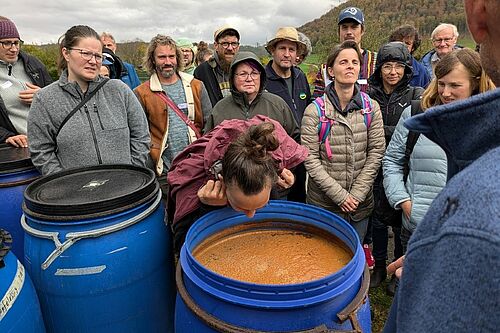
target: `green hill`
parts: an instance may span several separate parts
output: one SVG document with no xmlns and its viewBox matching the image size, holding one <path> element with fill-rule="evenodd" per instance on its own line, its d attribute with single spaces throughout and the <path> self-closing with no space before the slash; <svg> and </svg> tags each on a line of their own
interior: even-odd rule
<svg viewBox="0 0 500 333">
<path fill-rule="evenodd" d="M 337 20 L 339 12 L 346 7 L 354 6 L 363 10 L 365 17 L 365 34 L 363 38 L 363 47 L 376 51 L 382 44 L 386 42 L 392 29 L 402 24 L 412 24 L 417 28 L 422 36 L 422 44 L 416 54 L 417 58 L 432 47 L 429 39 L 432 31 L 438 24 L 443 22 L 455 24 L 458 28 L 460 36 L 459 43 L 468 46 L 473 46 L 466 24 L 462 0 L 402 0 L 398 1 L 378 0 L 350 0 L 331 10 L 319 18 L 305 24 L 297 29 L 310 37 L 313 47 L 313 53 L 324 57 L 334 45 L 338 43 Z"/>
</svg>

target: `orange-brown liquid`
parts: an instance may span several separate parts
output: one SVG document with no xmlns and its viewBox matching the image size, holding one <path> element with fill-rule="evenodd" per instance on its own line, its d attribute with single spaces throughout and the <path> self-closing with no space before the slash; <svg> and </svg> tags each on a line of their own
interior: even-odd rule
<svg viewBox="0 0 500 333">
<path fill-rule="evenodd" d="M 353 254 L 336 237 L 323 231 L 306 227 L 294 228 L 293 222 L 279 227 L 269 228 L 263 227 L 257 223 L 250 223 L 230 228 L 206 239 L 194 249 L 193 254 L 196 259 L 207 268 L 223 276 L 238 280 L 259 284 L 296 284 L 322 278 L 339 270 L 351 260 Z"/>
</svg>

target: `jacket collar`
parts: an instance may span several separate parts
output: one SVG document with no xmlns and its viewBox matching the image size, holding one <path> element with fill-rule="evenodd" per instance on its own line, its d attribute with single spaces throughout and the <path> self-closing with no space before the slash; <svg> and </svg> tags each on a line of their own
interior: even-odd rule
<svg viewBox="0 0 500 333">
<path fill-rule="evenodd" d="M 151 91 L 156 92 L 162 92 L 163 90 L 161 83 L 158 76 L 156 72 L 154 72 L 150 77 L 149 83 L 150 89 Z M 189 84 L 189 82 L 191 82 L 194 77 L 194 76 L 184 72 L 178 72 L 175 74 L 177 74 L 180 80 L 182 80 L 184 85 Z"/>
<path fill-rule="evenodd" d="M 409 118 L 404 124 L 408 129 L 423 133 L 430 139 L 436 143 L 446 152 L 448 159 L 448 179 L 458 173 L 489 150 L 499 146 L 500 142 L 500 88 L 486 93 L 473 96 L 465 100 L 431 108 L 422 114 Z"/>
<path fill-rule="evenodd" d="M 326 91 L 326 95 L 336 110 L 344 114 L 355 111 L 363 109 L 363 104 L 358 84 L 355 84 L 353 94 L 351 100 L 344 110 L 341 109 L 340 102 L 337 94 L 334 88 L 334 81 L 327 86 Z"/>
<path fill-rule="evenodd" d="M 58 85 L 64 90 L 71 94 L 76 98 L 81 98 L 84 94 L 77 82 L 72 82 L 68 81 L 68 73 L 66 68 L 61 74 L 58 81 Z M 89 85 L 86 93 L 93 91 L 104 78 L 99 75 L 93 80 L 89 82 Z"/>
<path fill-rule="evenodd" d="M 266 66 L 265 68 L 268 80 L 275 80 L 284 79 L 278 75 L 272 67 L 273 60 L 270 60 Z M 291 77 L 294 77 L 292 78 L 297 79 L 299 75 L 299 73 L 295 66 L 292 66 L 291 71 Z"/>
</svg>

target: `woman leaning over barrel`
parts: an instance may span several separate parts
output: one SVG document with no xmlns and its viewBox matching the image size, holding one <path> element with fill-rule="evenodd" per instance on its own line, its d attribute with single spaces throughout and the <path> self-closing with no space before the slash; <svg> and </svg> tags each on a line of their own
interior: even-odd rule
<svg viewBox="0 0 500 333">
<path fill-rule="evenodd" d="M 324 97 L 320 97 L 306 108 L 302 122 L 301 133 L 302 144 L 309 148 L 310 153 L 304 164 L 310 176 L 308 184 L 307 199 L 308 203 L 322 207 L 339 215 L 348 221 L 356 230 L 362 241 L 367 229 L 368 219 L 374 206 L 373 199 L 372 186 L 380 166 L 385 147 L 384 133 L 381 113 L 378 103 L 360 91 L 356 83 L 361 65 L 362 58 L 356 43 L 352 41 L 346 41 L 340 45 L 336 46 L 327 59 L 327 70 L 333 81 L 326 89 Z M 322 121 L 331 124 L 329 131 L 324 137 L 323 143 L 318 131 L 324 127 L 320 125 L 320 105 L 324 105 L 324 115 Z"/>
<path fill-rule="evenodd" d="M 100 89 L 98 84 L 107 79 L 99 75 L 103 57 L 103 48 L 98 34 L 91 27 L 80 25 L 69 29 L 60 39 L 59 69 L 61 73 L 59 80 L 39 91 L 34 97 L 28 120 L 28 130 L 29 146 L 33 163 L 43 174 L 48 174 L 68 168 L 104 164 L 130 164 L 145 166 L 149 150 L 149 134 L 146 117 L 138 101 L 133 93 L 125 84 L 118 80 L 108 80 Z M 89 100 L 80 107 L 76 108 L 88 94 L 92 94 Z"/>
</svg>

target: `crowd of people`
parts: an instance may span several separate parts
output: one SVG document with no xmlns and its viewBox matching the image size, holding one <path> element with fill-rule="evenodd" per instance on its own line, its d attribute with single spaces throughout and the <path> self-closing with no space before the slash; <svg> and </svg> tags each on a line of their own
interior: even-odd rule
<svg viewBox="0 0 500 333">
<path fill-rule="evenodd" d="M 272 59 L 266 65 L 252 52 L 240 51 L 240 31 L 226 24 L 214 31 L 213 52 L 204 42 L 196 45 L 188 39 L 157 34 L 150 40 L 142 65 L 151 77 L 141 84 L 133 66 L 117 57 L 115 37 L 83 25 L 71 26 L 59 40 L 59 79 L 54 83 L 41 61 L 21 50 L 23 42 L 14 21 L 0 16 L 0 141 L 15 147 L 29 147 L 33 163 L 44 176 L 72 167 L 122 163 L 154 169 L 166 204 L 166 216 L 174 235 L 174 249 L 178 254 L 190 225 L 205 212 L 228 206 L 251 217 L 271 199 L 286 199 L 318 206 L 340 215 L 356 230 L 372 273 L 369 288 L 378 288 L 395 269 L 386 291 L 395 297 L 385 332 L 477 331 L 492 332 L 499 327 L 500 292 L 498 162 L 500 92 L 494 86 L 500 84 L 500 30 L 495 18 L 500 12 L 499 0 L 464 0 L 469 28 L 481 52 L 457 46 L 458 32 L 454 24 L 440 23 L 431 34 L 433 48 L 419 61 L 412 56 L 422 41 L 416 28 L 406 24 L 395 29 L 376 53 L 361 46 L 366 27 L 364 13 L 357 7 L 345 7 L 338 16 L 339 45 L 335 45 L 318 72 L 312 88 L 298 65 L 313 51 L 309 39 L 292 27 L 280 27 L 265 46 Z M 387 266 L 389 229 L 394 235 L 394 262 Z"/>
</svg>

